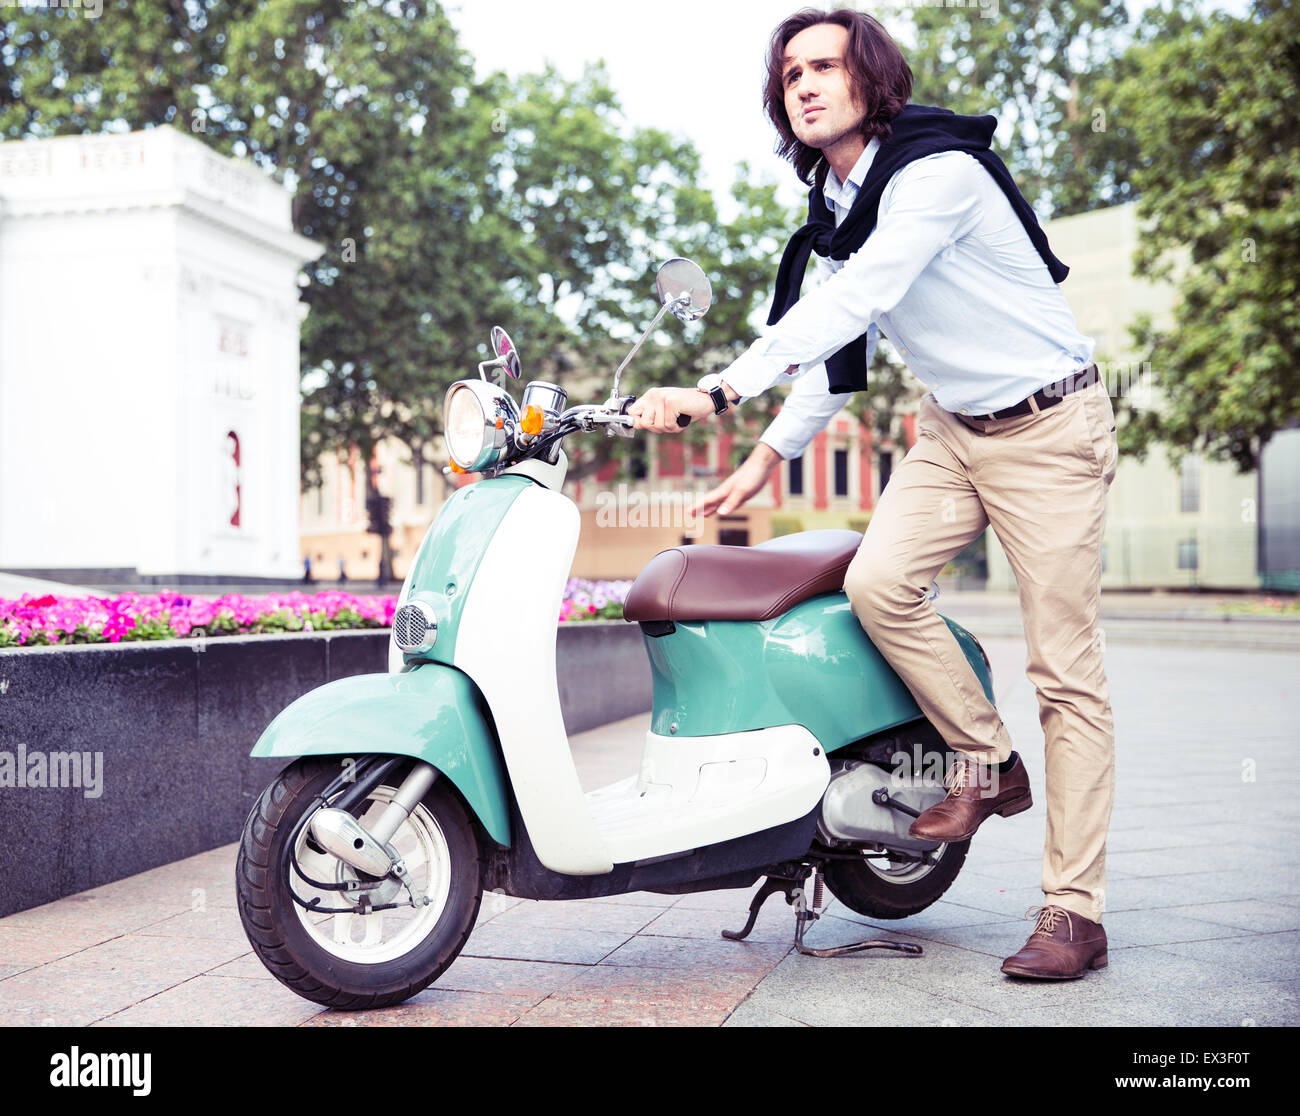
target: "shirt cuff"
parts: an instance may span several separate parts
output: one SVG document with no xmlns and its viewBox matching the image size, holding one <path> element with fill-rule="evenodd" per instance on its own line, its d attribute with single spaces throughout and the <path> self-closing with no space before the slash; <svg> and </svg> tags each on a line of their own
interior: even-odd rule
<svg viewBox="0 0 1300 1116">
<path fill-rule="evenodd" d="M 779 414 L 760 437 L 759 441 L 765 443 L 784 460 L 790 460 L 802 456 L 812 438 L 803 438 L 804 432 L 793 422 L 781 423 Z"/>
<path fill-rule="evenodd" d="M 739 394 L 742 402 L 761 394 L 782 378 L 789 364 L 766 356 L 758 350 L 763 343 L 761 338 L 720 374 L 722 380 Z"/>
</svg>

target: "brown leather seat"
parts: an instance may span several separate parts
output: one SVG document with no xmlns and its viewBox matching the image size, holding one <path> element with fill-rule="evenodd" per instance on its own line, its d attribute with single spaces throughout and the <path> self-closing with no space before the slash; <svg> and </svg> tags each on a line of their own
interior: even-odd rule
<svg viewBox="0 0 1300 1116">
<path fill-rule="evenodd" d="M 845 572 L 861 543 L 863 535 L 850 530 L 827 530 L 803 532 L 779 537 L 753 547 L 708 545 L 673 548 L 655 555 L 636 580 L 625 601 L 624 616 L 630 621 L 768 620 L 815 595 L 842 590 Z"/>
</svg>

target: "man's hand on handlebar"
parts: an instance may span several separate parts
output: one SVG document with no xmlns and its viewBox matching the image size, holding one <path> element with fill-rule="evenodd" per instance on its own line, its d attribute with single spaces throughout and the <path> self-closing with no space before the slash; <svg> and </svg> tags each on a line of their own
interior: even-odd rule
<svg viewBox="0 0 1300 1116">
<path fill-rule="evenodd" d="M 627 409 L 627 413 L 636 419 L 636 429 L 669 434 L 680 433 L 686 424 L 679 422 L 679 417 L 684 416 L 690 420 L 708 417 L 714 413 L 714 406 L 709 394 L 693 388 L 668 388 L 651 388 Z"/>
</svg>

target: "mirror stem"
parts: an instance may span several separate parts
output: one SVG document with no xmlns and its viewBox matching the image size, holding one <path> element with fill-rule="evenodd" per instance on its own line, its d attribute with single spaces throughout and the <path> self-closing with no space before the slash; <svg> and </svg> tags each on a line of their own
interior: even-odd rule
<svg viewBox="0 0 1300 1116">
<path fill-rule="evenodd" d="M 691 302 L 689 293 L 685 293 L 676 298 L 665 302 L 655 317 L 616 370 L 613 389 L 610 396 L 619 397 L 619 385 L 621 374 L 666 313 L 683 304 L 688 306 Z"/>
</svg>

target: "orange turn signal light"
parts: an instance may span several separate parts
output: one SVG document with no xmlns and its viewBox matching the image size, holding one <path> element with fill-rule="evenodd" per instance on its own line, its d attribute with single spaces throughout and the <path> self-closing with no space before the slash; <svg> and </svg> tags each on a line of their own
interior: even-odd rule
<svg viewBox="0 0 1300 1116">
<path fill-rule="evenodd" d="M 524 414 L 521 421 L 521 430 L 528 435 L 535 435 L 541 433 L 545 420 L 545 413 L 534 405 L 530 404 L 525 407 Z"/>
<path fill-rule="evenodd" d="M 453 473 L 460 474 L 464 474 L 468 471 L 461 467 L 452 460 L 450 467 Z"/>
</svg>

